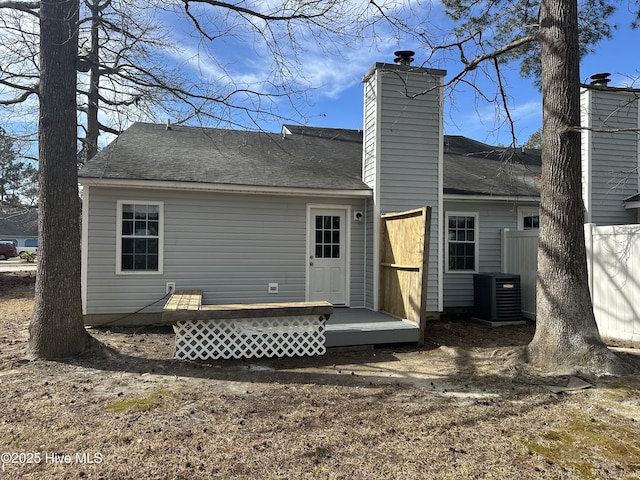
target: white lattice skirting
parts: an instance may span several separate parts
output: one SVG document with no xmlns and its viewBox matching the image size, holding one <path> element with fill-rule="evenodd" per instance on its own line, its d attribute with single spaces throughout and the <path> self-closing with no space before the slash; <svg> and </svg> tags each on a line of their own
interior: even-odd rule
<svg viewBox="0 0 640 480">
<path fill-rule="evenodd" d="M 193 321 L 178 321 L 174 328 L 176 334 L 175 349 L 175 358 L 190 360 L 287 357 L 322 355 L 326 353 L 324 316 L 307 316 L 271 317 L 266 318 L 201 320 Z"/>
</svg>

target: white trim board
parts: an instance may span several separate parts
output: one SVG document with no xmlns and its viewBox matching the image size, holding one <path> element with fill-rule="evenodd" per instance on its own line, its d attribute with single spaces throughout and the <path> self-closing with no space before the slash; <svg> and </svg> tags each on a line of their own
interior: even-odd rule
<svg viewBox="0 0 640 480">
<path fill-rule="evenodd" d="M 123 180 L 87 178 L 80 178 L 78 182 L 85 187 L 94 186 L 117 188 L 128 188 L 174 190 L 200 191 L 245 194 L 300 196 L 351 198 L 370 198 L 374 195 L 370 189 L 354 190 L 332 189 L 314 189 L 291 187 L 281 187 L 223 184 L 212 184 L 169 181 Z"/>
</svg>

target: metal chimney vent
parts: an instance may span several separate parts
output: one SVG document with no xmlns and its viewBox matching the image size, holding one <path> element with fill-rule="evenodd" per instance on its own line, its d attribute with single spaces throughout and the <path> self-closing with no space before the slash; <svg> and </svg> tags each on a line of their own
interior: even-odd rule
<svg viewBox="0 0 640 480">
<path fill-rule="evenodd" d="M 591 85 L 603 86 L 607 86 L 611 79 L 609 78 L 611 74 L 609 73 L 599 73 L 590 76 L 591 81 Z"/>
<path fill-rule="evenodd" d="M 395 51 L 394 54 L 396 58 L 394 58 L 394 62 L 399 65 L 410 65 L 414 60 L 413 56 L 415 53 L 414 51 L 406 50 L 401 50 L 399 51 Z"/>
</svg>

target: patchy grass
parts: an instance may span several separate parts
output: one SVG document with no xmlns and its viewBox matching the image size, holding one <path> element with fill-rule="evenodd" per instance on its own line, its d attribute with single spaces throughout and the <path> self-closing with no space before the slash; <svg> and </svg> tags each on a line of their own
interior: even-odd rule
<svg viewBox="0 0 640 480">
<path fill-rule="evenodd" d="M 108 411 L 113 412 L 134 411 L 141 412 L 160 406 L 163 396 L 168 396 L 171 392 L 164 390 L 163 391 L 149 394 L 148 396 L 117 401 L 109 404 L 104 408 Z"/>
<path fill-rule="evenodd" d="M 508 479 L 640 479 L 640 384 L 637 378 L 602 381 L 590 389 L 555 395 L 541 385 L 513 382 L 516 375 L 512 360 L 532 336 L 532 326 L 492 329 L 460 321 L 431 323 L 428 331 L 429 344 L 423 348 L 404 346 L 345 352 L 330 352 L 324 357 L 200 363 L 177 362 L 172 358 L 173 334 L 163 330 L 92 330 L 92 334 L 112 349 L 103 354 L 83 356 L 66 362 L 26 361 L 24 355 L 33 291 L 31 286 L 16 287 L 0 304 L 0 454 L 4 452 L 1 479 L 151 479 L 155 480 L 218 479 Z"/>
<path fill-rule="evenodd" d="M 537 441 L 525 443 L 530 452 L 546 458 L 550 463 L 557 464 L 575 472 L 583 479 L 592 479 L 603 478 L 600 463 L 602 458 L 606 458 L 608 463 L 618 470 L 624 470 L 623 465 L 628 465 L 629 472 L 618 477 L 606 467 L 604 471 L 608 478 L 637 478 L 635 474 L 640 473 L 640 440 L 637 429 L 617 422 L 615 424 L 593 418 L 587 419 L 581 416 L 574 416 L 560 429 L 552 429 L 541 434 L 537 433 Z"/>
</svg>

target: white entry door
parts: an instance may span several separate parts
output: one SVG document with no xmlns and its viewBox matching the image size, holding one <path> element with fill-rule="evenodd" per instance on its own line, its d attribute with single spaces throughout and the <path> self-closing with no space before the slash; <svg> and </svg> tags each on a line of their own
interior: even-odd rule
<svg viewBox="0 0 640 480">
<path fill-rule="evenodd" d="M 347 256 L 347 239 L 348 229 L 346 209 L 321 208 L 312 208 L 309 210 L 308 249 L 309 254 L 308 283 L 309 301 L 327 301 L 335 305 L 347 305 Z"/>
</svg>

